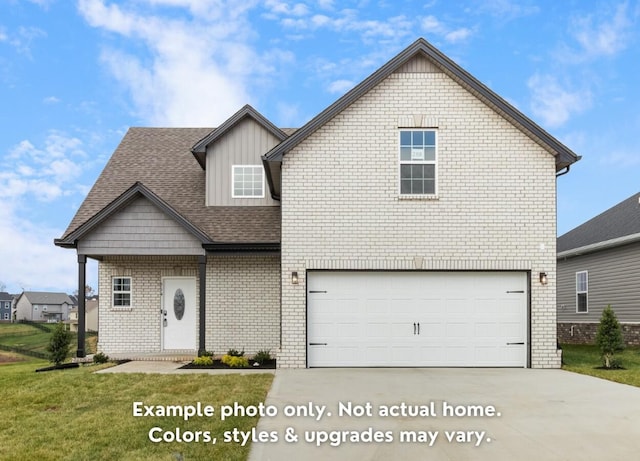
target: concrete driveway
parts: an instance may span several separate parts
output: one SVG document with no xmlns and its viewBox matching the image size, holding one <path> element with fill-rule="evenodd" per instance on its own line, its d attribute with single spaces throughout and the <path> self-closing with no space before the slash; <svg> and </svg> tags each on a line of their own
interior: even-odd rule
<svg viewBox="0 0 640 461">
<path fill-rule="evenodd" d="M 544 461 L 569 460 L 631 460 L 640 457 L 640 388 L 633 387 L 559 370 L 501 369 L 308 369 L 304 370 L 278 370 L 265 405 L 278 410 L 277 416 L 260 418 L 256 436 L 262 431 L 277 433 L 278 442 L 253 442 L 249 460 L 265 460 L 430 460 L 434 461 L 492 460 Z M 298 442 L 284 442 L 286 431 L 298 437 Z M 285 416 L 285 411 L 301 415 Z"/>
</svg>

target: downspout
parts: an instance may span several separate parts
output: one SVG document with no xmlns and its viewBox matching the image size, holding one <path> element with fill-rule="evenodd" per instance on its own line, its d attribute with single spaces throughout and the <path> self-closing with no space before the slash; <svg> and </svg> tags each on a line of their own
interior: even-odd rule
<svg viewBox="0 0 640 461">
<path fill-rule="evenodd" d="M 565 169 L 565 170 L 561 172 L 556 174 L 556 178 L 566 174 L 570 171 L 570 165 L 568 165 Z"/>
</svg>

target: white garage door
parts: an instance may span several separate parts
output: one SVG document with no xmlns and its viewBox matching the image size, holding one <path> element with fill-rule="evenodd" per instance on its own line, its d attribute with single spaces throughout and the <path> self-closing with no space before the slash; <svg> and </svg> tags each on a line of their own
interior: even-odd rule
<svg viewBox="0 0 640 461">
<path fill-rule="evenodd" d="M 324 271 L 307 273 L 307 353 L 309 367 L 401 366 L 526 367 L 527 347 L 527 275 L 522 272 L 385 272 Z"/>
</svg>

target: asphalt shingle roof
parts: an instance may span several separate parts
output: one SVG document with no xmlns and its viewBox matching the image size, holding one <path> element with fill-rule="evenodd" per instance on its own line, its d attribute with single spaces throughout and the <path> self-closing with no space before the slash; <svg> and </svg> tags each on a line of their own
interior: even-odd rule
<svg viewBox="0 0 640 461">
<path fill-rule="evenodd" d="M 191 153 L 194 144 L 211 132 L 213 128 L 130 128 L 102 172 L 65 232 L 63 239 L 84 224 L 110 203 L 120 196 L 137 182 L 141 183 L 164 201 L 188 221 L 202 231 L 215 243 L 278 243 L 280 239 L 280 207 L 205 207 L 205 172 Z"/>
<path fill-rule="evenodd" d="M 24 294 L 31 304 L 36 304 L 59 305 L 66 303 L 72 305 L 72 302 L 68 295 L 64 293 L 48 292 L 44 292 L 26 291 L 22 294 Z"/>
<path fill-rule="evenodd" d="M 640 193 L 637 193 L 611 208 L 561 236 L 557 240 L 557 251 L 558 253 L 634 234 L 640 233 Z"/>
</svg>

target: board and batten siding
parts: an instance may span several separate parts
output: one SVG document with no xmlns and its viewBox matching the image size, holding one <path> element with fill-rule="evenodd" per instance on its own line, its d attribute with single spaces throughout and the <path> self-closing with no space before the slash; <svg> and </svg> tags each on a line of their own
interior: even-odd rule
<svg viewBox="0 0 640 461">
<path fill-rule="evenodd" d="M 207 149 L 206 162 L 207 179 L 206 184 L 206 206 L 279 206 L 279 202 L 272 199 L 264 177 L 264 198 L 232 198 L 232 165 L 262 165 L 261 156 L 280 142 L 278 139 L 254 120 L 249 118 L 245 118 Z"/>
<path fill-rule="evenodd" d="M 141 197 L 136 199 L 126 207 L 116 213 L 78 242 L 77 254 L 96 255 L 204 255 L 204 250 L 200 242 L 175 221 L 166 215 L 146 198 Z"/>
<path fill-rule="evenodd" d="M 604 307 L 610 304 L 614 310 L 619 321 L 626 323 L 640 323 L 640 243 L 627 245 L 571 258 L 558 260 L 557 318 L 560 323 L 567 322 L 584 323 L 599 322 Z M 588 271 L 588 313 L 576 313 L 576 272 Z"/>
</svg>

